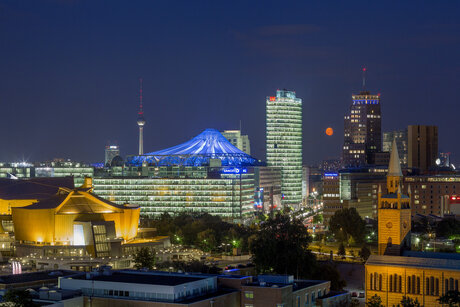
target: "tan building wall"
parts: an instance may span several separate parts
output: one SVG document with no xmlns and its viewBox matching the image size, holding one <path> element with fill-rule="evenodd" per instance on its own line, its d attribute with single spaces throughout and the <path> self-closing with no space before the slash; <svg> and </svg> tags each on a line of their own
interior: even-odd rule
<svg viewBox="0 0 460 307">
<path fill-rule="evenodd" d="M 340 210 L 344 207 L 340 199 L 340 183 L 339 176 L 335 177 L 331 177 L 323 176 L 322 180 L 323 186 L 323 216 L 326 224 L 329 220 L 333 216 L 336 211 Z"/>
<path fill-rule="evenodd" d="M 315 285 L 294 291 L 292 285 L 288 285 L 277 288 L 266 286 L 268 287 L 249 285 L 243 285 L 241 288 L 241 306 L 245 307 L 247 306 L 260 307 L 277 307 L 278 304 L 283 304 L 284 307 L 288 307 L 305 306 L 305 307 L 316 306 L 315 300 L 320 296 L 330 292 L 330 282 L 323 282 L 325 283 Z"/>
<path fill-rule="evenodd" d="M 410 125 L 408 128 L 408 168 L 418 168 L 424 171 L 435 165 L 435 161 L 437 157 L 438 153 L 438 130 L 437 126 Z"/>
<path fill-rule="evenodd" d="M 446 279 L 448 284 L 453 280 L 453 286 L 458 288 L 458 284 L 460 280 L 460 271 L 452 271 L 437 269 L 430 269 L 407 267 L 402 266 L 398 267 L 390 266 L 376 266 L 366 264 L 365 270 L 366 294 L 366 300 L 377 294 L 380 297 L 384 306 L 391 306 L 399 304 L 403 296 L 408 296 L 417 300 L 423 305 L 427 307 L 432 306 L 439 306 L 437 299 L 446 292 Z M 377 274 L 377 282 L 375 283 L 375 279 L 374 274 Z M 396 289 L 394 286 L 395 275 L 396 277 Z M 390 285 L 390 275 L 391 277 L 392 285 Z M 427 277 L 429 281 L 427 285 Z"/>
<path fill-rule="evenodd" d="M 397 209 L 379 209 L 378 228 L 378 239 L 379 255 L 383 255 L 387 247 L 390 242 L 394 245 L 399 249 L 401 243 L 409 232 L 410 230 L 411 217 L 411 213 L 410 209 L 405 209 L 401 210 Z"/>
<path fill-rule="evenodd" d="M 443 204 L 441 200 L 442 197 L 450 198 L 451 196 L 460 194 L 460 177 L 452 175 L 441 175 L 437 176 L 420 176 L 404 177 L 404 190 L 407 190 L 410 186 L 411 194 L 411 199 L 412 215 L 419 214 L 424 214 L 422 215 L 431 214 L 441 216 L 443 212 L 448 213 L 448 208 L 443 208 Z"/>
</svg>

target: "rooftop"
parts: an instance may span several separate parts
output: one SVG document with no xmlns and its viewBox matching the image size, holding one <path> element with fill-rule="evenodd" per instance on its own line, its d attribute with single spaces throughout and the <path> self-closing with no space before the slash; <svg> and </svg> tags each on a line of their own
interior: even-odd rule
<svg viewBox="0 0 460 307">
<path fill-rule="evenodd" d="M 93 274 L 89 279 L 83 274 L 77 277 L 72 277 L 75 279 L 88 279 L 96 281 L 119 282 L 125 283 L 142 284 L 160 285 L 167 286 L 174 286 L 209 278 L 209 276 L 202 276 L 179 274 L 173 274 L 157 272 L 146 272 L 130 270 L 126 270 L 122 271 L 112 271 L 110 275 L 99 274 L 95 276 Z"/>
<path fill-rule="evenodd" d="M 154 152 L 147 153 L 140 156 L 132 156 L 127 158 L 127 165 L 139 166 L 146 162 L 150 165 L 164 166 L 171 165 L 198 166 L 209 164 L 209 159 L 220 159 L 223 166 L 248 166 L 257 164 L 257 160 L 242 151 L 233 145 L 218 131 L 214 129 L 207 129 L 190 140 L 184 143 L 165 149 Z"/>
<path fill-rule="evenodd" d="M 107 213 L 106 210 L 116 210 L 132 208 L 136 209 L 138 207 L 133 205 L 129 206 L 126 206 L 113 203 L 92 193 L 89 188 L 77 188 L 72 190 L 63 188 L 59 189 L 58 193 L 46 199 L 40 200 L 28 206 L 19 208 L 22 209 L 54 209 L 59 207 L 64 202 L 66 209 L 62 208 L 60 211 L 67 213 L 71 212 L 78 213 Z M 102 202 L 104 206 L 101 205 Z"/>
<path fill-rule="evenodd" d="M 427 253 L 414 253 L 411 257 L 399 256 L 372 255 L 367 259 L 366 265 L 386 266 L 405 267 L 409 267 L 431 269 L 440 269 L 453 270 L 460 271 L 460 259 L 456 259 L 455 254 L 446 254 L 453 256 L 450 258 L 433 258 L 437 255 L 427 255 Z M 438 253 L 443 255 L 438 255 L 438 257 L 444 256 L 444 253 Z M 439 254 L 437 253 L 430 253 L 433 254 Z"/>
<path fill-rule="evenodd" d="M 259 281 L 255 281 L 251 283 L 246 284 L 243 286 L 262 287 L 268 288 L 273 287 L 277 288 L 276 287 L 280 288 L 284 287 L 291 286 L 293 287 L 293 291 L 295 291 L 322 284 L 327 282 L 328 281 L 316 280 L 294 280 L 293 283 L 271 282 L 266 282 L 262 283 Z"/>
<path fill-rule="evenodd" d="M 456 253 L 451 253 L 431 252 L 411 251 L 403 251 L 403 256 L 410 257 L 422 258 L 439 259 L 444 259 L 459 260 L 460 262 L 460 254 Z"/>
<path fill-rule="evenodd" d="M 37 177 L 39 178 L 16 179 L 12 179 L 0 178 L 0 199 L 36 199 L 40 200 L 48 198 L 57 193 L 60 187 L 72 189 L 74 188 L 74 182 L 73 177 Z"/>
<path fill-rule="evenodd" d="M 389 198 L 394 199 L 398 198 L 398 194 L 396 193 L 391 193 L 389 194 L 385 194 L 380 197 L 383 198 Z M 409 199 L 409 197 L 407 195 L 401 194 L 401 198 L 404 199 Z"/>
<path fill-rule="evenodd" d="M 17 274 L 6 275 L 0 276 L 0 284 L 8 284 L 6 285 L 14 284 L 27 283 L 37 281 L 58 279 L 58 277 L 63 276 L 68 276 L 73 275 L 77 272 L 62 270 L 56 271 L 42 271 L 29 273 Z"/>
</svg>

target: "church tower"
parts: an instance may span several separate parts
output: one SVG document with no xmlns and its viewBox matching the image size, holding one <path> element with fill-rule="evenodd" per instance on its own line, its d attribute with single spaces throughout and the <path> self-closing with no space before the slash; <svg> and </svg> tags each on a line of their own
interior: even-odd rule
<svg viewBox="0 0 460 307">
<path fill-rule="evenodd" d="M 379 255 L 392 255 L 399 256 L 403 248 L 410 248 L 411 211 L 410 204 L 410 195 L 403 195 L 401 186 L 403 177 L 396 143 L 393 139 L 392 149 L 387 177 L 387 193 L 383 195 L 381 187 L 379 187 L 378 208 L 378 251 Z"/>
</svg>

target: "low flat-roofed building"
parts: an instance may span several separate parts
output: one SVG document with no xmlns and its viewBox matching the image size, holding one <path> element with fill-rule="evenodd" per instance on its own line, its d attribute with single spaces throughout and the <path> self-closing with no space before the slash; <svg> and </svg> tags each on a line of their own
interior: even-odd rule
<svg viewBox="0 0 460 307">
<path fill-rule="evenodd" d="M 290 275 L 259 275 L 255 281 L 241 285 L 241 306 L 271 306 L 275 307 L 280 306 L 316 306 L 316 299 L 330 292 L 330 281 L 310 280 L 294 280 L 294 277 Z"/>
<path fill-rule="evenodd" d="M 4 275 L 0 276 L 0 295 L 3 295 L 9 289 L 25 289 L 33 287 L 41 287 L 45 286 L 49 287 L 53 285 L 58 285 L 58 277 L 64 277 L 71 276 L 75 275 L 75 272 L 66 270 L 55 270 L 51 271 L 43 271 L 27 273 L 19 274 Z"/>
<path fill-rule="evenodd" d="M 69 290 L 81 290 L 86 300 L 89 296 L 94 306 L 147 306 L 204 306 L 227 307 L 240 306 L 239 291 L 232 289 L 218 289 L 217 284 L 217 275 L 172 273 L 153 271 L 148 272 L 131 270 L 112 271 L 109 267 L 103 267 L 98 271 L 80 275 L 69 278 L 64 277 L 59 279 L 59 288 Z"/>
</svg>

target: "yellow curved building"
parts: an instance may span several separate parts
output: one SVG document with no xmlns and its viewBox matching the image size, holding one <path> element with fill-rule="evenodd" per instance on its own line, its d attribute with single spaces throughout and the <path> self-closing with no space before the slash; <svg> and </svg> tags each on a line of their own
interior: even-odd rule
<svg viewBox="0 0 460 307">
<path fill-rule="evenodd" d="M 119 205 L 103 199 L 92 193 L 91 179 L 88 178 L 82 187 L 74 189 L 60 188 L 57 194 L 47 199 L 36 202 L 28 206 L 11 208 L 16 241 L 27 244 L 64 245 L 93 245 L 97 250 L 97 244 L 101 244 L 110 239 L 119 239 L 128 240 L 136 238 L 141 207 L 127 204 Z"/>
</svg>

